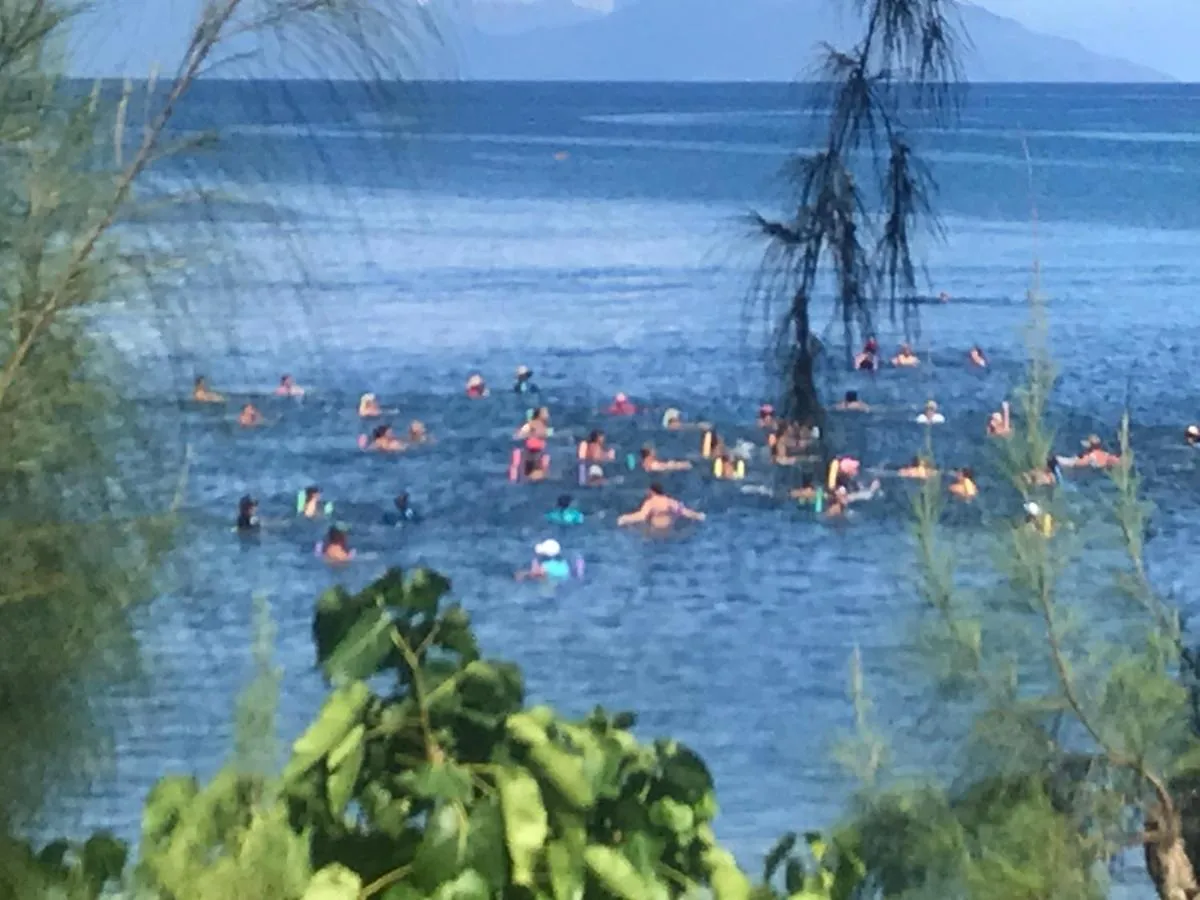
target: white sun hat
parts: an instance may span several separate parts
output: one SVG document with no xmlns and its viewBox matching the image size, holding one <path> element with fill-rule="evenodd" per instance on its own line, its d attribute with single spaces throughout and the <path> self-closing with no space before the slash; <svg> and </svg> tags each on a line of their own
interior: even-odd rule
<svg viewBox="0 0 1200 900">
<path fill-rule="evenodd" d="M 559 556 L 561 552 L 561 547 L 557 540 L 551 538 L 538 543 L 535 547 L 535 552 L 538 556 L 550 558 Z"/>
</svg>

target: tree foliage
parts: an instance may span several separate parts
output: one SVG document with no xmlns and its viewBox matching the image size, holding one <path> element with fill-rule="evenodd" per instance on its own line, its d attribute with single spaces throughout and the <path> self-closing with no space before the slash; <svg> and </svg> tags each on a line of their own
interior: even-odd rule
<svg viewBox="0 0 1200 900">
<path fill-rule="evenodd" d="M 751 218 L 755 230 L 767 244 L 755 290 L 771 309 L 775 302 L 782 304 L 777 337 L 788 358 L 784 395 L 784 415 L 801 422 L 818 423 L 822 412 L 814 371 L 819 350 L 811 305 L 821 292 L 825 271 L 832 273 L 832 298 L 840 315 L 848 353 L 855 331 L 872 334 L 879 301 L 885 301 L 890 316 L 902 313 L 906 332 L 916 325 L 918 273 L 914 242 L 923 228 L 937 225 L 931 203 L 936 187 L 930 170 L 921 162 L 905 127 L 910 116 L 942 117 L 953 108 L 960 67 L 956 9 L 951 0 L 853 0 L 853 10 L 864 24 L 861 39 L 849 50 L 822 44 L 814 89 L 824 129 L 817 152 L 796 155 L 783 171 L 791 192 L 788 215 L 783 219 L 757 214 Z"/>
<path fill-rule="evenodd" d="M 927 654 L 933 709 L 922 720 L 925 745 L 948 750 L 938 775 L 918 784 L 865 795 L 855 820 L 869 881 L 887 896 L 993 898 L 1092 898 L 1106 895 L 1108 866 L 1130 847 L 1142 847 L 1153 886 L 1164 900 L 1197 895 L 1192 841 L 1199 744 L 1188 687 L 1181 676 L 1186 660 L 1179 617 L 1153 586 L 1143 548 L 1150 509 L 1140 500 L 1137 464 L 1126 417 L 1117 436 L 1121 460 L 1106 476 L 1094 474 L 1089 490 L 1072 490 L 1033 476 L 1044 471 L 1054 436 L 1047 419 L 1055 379 L 1044 341 L 1045 323 L 1036 268 L 1030 294 L 1033 321 L 1027 382 L 1019 392 L 1014 430 L 995 454 L 1004 484 L 994 499 L 999 511 L 993 553 L 981 553 L 970 537 L 941 530 L 941 485 L 929 480 L 914 500 L 922 608 L 920 642 Z M 1041 513 L 1022 512 L 1035 502 Z"/>
<path fill-rule="evenodd" d="M 762 883 L 754 887 L 711 829 L 717 807 L 711 774 L 697 754 L 674 740 L 641 743 L 631 732 L 633 715 L 596 709 L 582 721 L 565 718 L 546 706 L 526 706 L 521 673 L 514 665 L 482 657 L 464 610 L 445 601 L 450 583 L 432 571 L 390 571 L 356 595 L 336 588 L 320 598 L 313 621 L 316 656 L 332 687 L 317 717 L 294 744 L 282 772 L 272 777 L 245 765 L 246 752 L 204 785 L 191 776 L 164 776 L 146 799 L 137 862 L 125 870 L 125 846 L 103 834 L 79 848 L 56 842 L 38 853 L 23 845 L 22 896 L 94 900 L 101 886 L 121 886 L 132 896 L 173 900 L 229 900 L 248 897 L 278 900 L 470 900 L 502 897 L 553 900 L 652 900 L 709 895 L 719 900 L 852 900 L 865 874 L 849 835 L 828 843 L 812 832 L 799 853 L 796 834 L 785 836 L 767 857 Z M 249 717 L 242 709 L 239 745 L 269 745 L 272 717 L 265 709 Z M 259 676 L 246 693 L 243 706 L 269 703 L 275 676 L 268 658 L 258 653 Z"/>
<path fill-rule="evenodd" d="M 196 0 L 195 24 L 184 54 L 170 77 L 114 92 L 98 83 L 90 91 L 62 75 L 68 31 L 80 6 L 56 0 L 0 0 L 0 352 L 0 634 L 4 635 L 0 656 L 0 741 L 7 749 L 0 770 L 0 828 L 25 826 L 51 788 L 60 788 L 104 747 L 104 734 L 89 711 L 93 690 L 134 673 L 136 655 L 127 613 L 133 604 L 152 595 L 170 542 L 174 513 L 185 483 L 187 455 L 179 430 L 149 432 L 130 399 L 135 381 L 108 330 L 115 309 L 153 328 L 184 331 L 184 320 L 169 316 L 184 303 L 173 275 L 201 248 L 197 231 L 170 248 L 145 228 L 147 212 L 196 202 L 200 190 L 165 191 L 150 185 L 145 176 L 165 160 L 197 153 L 201 143 L 177 137 L 170 127 L 198 77 L 264 45 L 289 46 L 319 59 L 337 55 L 345 71 L 370 77 L 395 74 L 383 53 L 401 55 L 426 14 L 420 6 L 352 0 Z"/>
</svg>

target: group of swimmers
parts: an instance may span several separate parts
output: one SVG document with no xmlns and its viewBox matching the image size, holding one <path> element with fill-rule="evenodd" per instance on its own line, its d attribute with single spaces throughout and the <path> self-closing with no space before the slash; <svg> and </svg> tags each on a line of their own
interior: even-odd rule
<svg viewBox="0 0 1200 900">
<path fill-rule="evenodd" d="M 844 517 L 851 505 L 877 496 L 881 489 L 880 479 L 861 485 L 862 462 L 846 454 L 832 458 L 820 482 L 810 473 L 789 496 L 826 518 Z M 554 433 L 549 407 L 540 405 L 529 411 L 513 435 L 515 443 L 508 474 L 511 481 L 540 482 L 549 477 L 550 458 L 546 445 Z M 700 432 L 700 456 L 710 463 L 714 479 L 742 480 L 756 444 L 743 440 L 730 447 L 708 422 L 687 423 L 679 409 L 668 408 L 658 423 L 667 431 L 694 429 Z M 778 418 L 771 404 L 762 404 L 756 417 L 772 464 L 793 465 L 818 458 L 809 452 L 819 433 L 816 428 Z M 617 517 L 618 526 L 640 525 L 653 530 L 666 530 L 681 520 L 703 521 L 706 516 L 669 495 L 660 482 L 654 481 L 637 509 Z M 1091 434 L 1076 457 L 1049 456 L 1045 468 L 1026 474 L 1033 485 L 1058 484 L 1064 468 L 1111 468 L 1120 458 L 1105 449 L 1099 437 Z M 618 458 L 602 429 L 595 429 L 576 445 L 579 486 L 596 488 L 608 482 L 605 466 Z M 422 422 L 413 420 L 402 438 L 388 424 L 380 424 L 358 439 L 361 449 L 374 452 L 399 452 L 433 440 Z M 554 579 L 582 568 L 581 560 L 574 570 L 562 560 L 562 546 L 552 538 L 537 542 L 533 563 L 519 578 Z M 627 466 L 654 475 L 693 469 L 690 459 L 661 459 L 651 443 L 626 455 Z M 354 558 L 345 525 L 333 524 L 316 550 L 327 562 L 340 563 Z M 332 505 L 324 501 L 318 486 L 310 486 L 297 497 L 297 512 L 306 518 L 332 517 Z M 952 497 L 969 503 L 979 495 L 979 486 L 971 468 L 955 469 L 948 490 Z M 556 525 L 582 524 L 585 517 L 568 494 L 545 517 Z M 919 455 L 894 473 L 904 479 L 925 480 L 941 476 L 930 460 Z M 987 419 L 986 433 L 1001 440 L 1013 434 L 1009 405 L 1005 403 Z M 248 495 L 240 500 L 236 529 L 243 534 L 259 529 L 256 500 Z M 631 417 L 646 412 L 624 393 L 617 393 L 604 411 L 609 416 Z M 856 369 L 873 371 L 879 367 L 879 345 L 871 336 L 855 358 Z M 528 366 L 519 366 L 512 385 L 513 394 L 533 396 L 541 394 Z M 416 518 L 405 492 L 394 499 L 395 509 L 384 516 L 388 524 L 401 524 Z M 386 413 L 373 393 L 364 393 L 356 410 L 362 420 L 378 419 Z M 467 398 L 478 401 L 491 395 L 483 375 L 472 372 L 463 389 Z M 931 398 L 914 421 L 928 428 L 944 424 L 947 419 Z M 199 403 L 224 403 L 226 397 L 210 389 L 203 377 L 196 378 L 192 398 Z M 834 408 L 849 413 L 870 413 L 871 407 L 852 390 Z M 246 403 L 238 417 L 239 424 L 250 429 L 266 422 L 253 403 Z M 918 367 L 922 360 L 904 343 L 891 361 L 895 367 Z M 273 393 L 281 397 L 302 397 L 306 392 L 286 373 Z M 973 346 L 966 357 L 969 366 L 985 369 L 989 363 L 981 347 Z M 1031 522 L 1043 522 L 1046 514 L 1034 503 L 1025 510 Z M 1200 426 L 1192 425 L 1186 431 L 1187 443 L 1200 446 Z"/>
</svg>

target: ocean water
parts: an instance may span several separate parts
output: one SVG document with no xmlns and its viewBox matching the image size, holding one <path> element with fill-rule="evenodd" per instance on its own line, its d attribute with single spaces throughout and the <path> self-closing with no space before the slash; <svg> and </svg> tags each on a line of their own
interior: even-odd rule
<svg viewBox="0 0 1200 900">
<path fill-rule="evenodd" d="M 655 415 L 606 423 L 597 411 L 620 389 L 650 407 L 676 406 L 734 436 L 752 437 L 755 407 L 772 398 L 768 312 L 748 298 L 762 250 L 746 226 L 749 210 L 780 211 L 788 195 L 776 176 L 789 150 L 810 142 L 811 101 L 800 86 L 432 85 L 379 98 L 342 86 L 203 83 L 176 125 L 184 133 L 219 127 L 221 143 L 201 159 L 159 169 L 156 184 L 200 183 L 236 201 L 154 223 L 162 242 L 204 241 L 204 253 L 177 281 L 188 315 L 163 332 L 118 313 L 111 326 L 146 377 L 143 401 L 149 416 L 172 413 L 195 373 L 234 396 L 229 406 L 184 412 L 192 457 L 181 550 L 162 597 L 139 613 L 148 687 L 112 700 L 120 725 L 117 768 L 60 813 L 72 825 L 116 824 L 133 834 L 143 793 L 163 771 L 213 772 L 230 748 L 232 701 L 248 676 L 254 594 L 269 597 L 285 681 L 280 725 L 290 741 L 314 714 L 324 691 L 314 670 L 309 628 L 314 596 L 336 581 L 362 586 L 386 566 L 426 564 L 450 574 L 488 652 L 522 664 L 531 696 L 579 713 L 596 704 L 638 711 L 641 734 L 675 736 L 695 746 L 714 769 L 722 811 L 717 830 L 750 865 L 781 831 L 835 822 L 856 783 L 835 765 L 830 750 L 854 723 L 847 695 L 849 657 L 861 647 L 879 726 L 904 762 L 920 697 L 906 650 L 915 603 L 907 489 L 894 479 L 848 523 L 830 528 L 788 504 L 692 473 L 664 477 L 672 493 L 709 514 L 708 521 L 658 541 L 616 529 L 613 518 L 636 505 L 648 479 L 634 472 L 597 491 L 573 487 L 572 440 L 601 424 L 621 451 L 653 440 L 665 456 L 697 454 L 696 435 L 661 433 Z M 1155 514 L 1150 553 L 1157 582 L 1187 609 L 1195 605 L 1189 549 L 1200 531 L 1200 467 L 1181 442 L 1182 426 L 1198 416 L 1193 380 L 1200 286 L 1200 87 L 973 87 L 953 129 L 923 128 L 917 138 L 938 179 L 945 238 L 922 241 L 930 292 L 954 299 L 924 307 L 916 346 L 927 361 L 919 370 L 856 376 L 833 366 L 822 376 L 830 396 L 853 387 L 880 412 L 831 422 L 833 437 L 872 467 L 897 467 L 923 445 L 913 415 L 934 396 L 950 420 L 937 437 L 941 458 L 982 472 L 983 498 L 976 508 L 948 513 L 953 536 L 974 549 L 1012 508 L 990 474 L 982 423 L 1021 375 L 1031 259 L 1040 256 L 1054 353 L 1062 373 L 1054 414 L 1064 454 L 1091 430 L 1110 436 L 1128 404 Z M 553 481 L 532 487 L 506 481 L 510 437 L 526 406 L 508 390 L 515 365 L 529 364 L 554 415 Z M 586 579 L 553 592 L 511 579 L 549 530 L 540 518 L 561 492 L 575 493 L 589 523 L 556 536 L 587 561 Z M 311 553 L 320 526 L 294 521 L 294 492 L 312 482 L 323 487 L 365 558 L 334 574 Z M 393 458 L 359 452 L 355 399 L 366 390 L 377 392 L 398 427 L 422 418 L 438 442 Z M 238 496 L 256 494 L 269 524 L 260 542 L 243 546 L 229 533 Z M 409 490 L 425 521 L 403 531 L 384 528 L 379 518 L 399 489 Z M 248 433 L 233 423 L 241 397 L 253 397 L 273 423 Z M 301 402 L 265 397 L 285 370 L 310 390 Z M 495 391 L 485 402 L 466 401 L 461 383 L 478 369 Z M 966 369 L 965 352 L 978 341 L 994 362 L 984 375 Z M 775 474 L 757 460 L 747 482 L 776 488 Z M 883 318 L 878 334 L 889 351 L 903 335 Z M 818 308 L 835 346 L 840 333 L 829 307 Z M 1021 140 L 1033 158 L 1032 198 Z"/>
</svg>

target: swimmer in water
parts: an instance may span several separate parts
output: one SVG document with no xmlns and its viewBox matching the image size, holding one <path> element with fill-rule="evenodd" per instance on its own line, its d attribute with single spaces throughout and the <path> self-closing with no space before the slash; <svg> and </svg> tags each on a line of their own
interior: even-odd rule
<svg viewBox="0 0 1200 900">
<path fill-rule="evenodd" d="M 955 472 L 955 480 L 948 486 L 948 490 L 953 496 L 965 501 L 973 500 L 978 494 L 978 487 L 972 469 L 968 467 L 964 467 Z"/>
<path fill-rule="evenodd" d="M 204 376 L 198 376 L 195 380 L 192 394 L 192 398 L 195 402 L 212 404 L 225 402 L 225 396 L 209 389 Z"/>
<path fill-rule="evenodd" d="M 814 483 L 814 477 L 810 474 L 805 474 L 802 478 L 801 486 L 790 491 L 790 497 L 805 505 L 815 503 L 819 494 L 819 489 Z"/>
<path fill-rule="evenodd" d="M 636 414 L 638 410 L 637 406 L 631 401 L 625 393 L 618 392 L 614 397 L 613 401 L 607 409 L 607 414 L 612 415 L 627 416 Z"/>
<path fill-rule="evenodd" d="M 877 341 L 872 334 L 866 341 L 862 350 L 854 357 L 854 369 L 861 371 L 873 371 L 877 370 L 879 365 L 878 356 L 879 350 Z"/>
<path fill-rule="evenodd" d="M 945 423 L 945 417 L 939 411 L 938 405 L 935 401 L 931 399 L 925 405 L 923 412 L 916 419 L 916 423 L 924 425 L 937 425 Z"/>
<path fill-rule="evenodd" d="M 546 443 L 544 439 L 535 435 L 531 435 L 525 439 L 522 451 L 521 471 L 524 478 L 530 481 L 542 481 L 548 476 L 548 460 L 545 453 Z"/>
<path fill-rule="evenodd" d="M 1009 402 L 1004 401 L 1001 406 L 1001 410 L 992 413 L 989 418 L 987 428 L 987 434 L 991 437 L 1006 438 L 1012 436 L 1011 414 Z"/>
<path fill-rule="evenodd" d="M 849 390 L 845 392 L 844 399 L 836 405 L 836 409 L 843 411 L 862 412 L 869 412 L 871 407 L 860 399 L 856 390 Z"/>
<path fill-rule="evenodd" d="M 373 430 L 370 438 L 360 438 L 360 445 L 367 450 L 382 452 L 399 452 L 406 449 L 404 442 L 397 437 L 390 425 L 380 425 Z"/>
<path fill-rule="evenodd" d="M 923 480 L 935 477 L 938 475 L 937 469 L 933 467 L 932 462 L 923 457 L 915 456 L 908 466 L 902 467 L 897 470 L 898 477 L 917 480 Z"/>
<path fill-rule="evenodd" d="M 532 381 L 533 371 L 527 367 L 523 365 L 517 367 L 513 389 L 516 394 L 525 394 L 538 393 L 539 389 Z"/>
<path fill-rule="evenodd" d="M 236 522 L 236 530 L 243 535 L 259 532 L 261 525 L 257 515 L 258 503 L 250 494 L 240 498 L 238 509 L 238 516 Z"/>
<path fill-rule="evenodd" d="M 263 425 L 265 420 L 259 411 L 251 404 L 247 402 L 242 409 L 238 418 L 238 424 L 244 428 L 257 427 Z"/>
<path fill-rule="evenodd" d="M 1194 447 L 1200 445 L 1200 425 L 1192 424 L 1185 429 L 1185 441 L 1188 446 Z"/>
<path fill-rule="evenodd" d="M 762 404 L 759 408 L 756 421 L 757 427 L 763 430 L 771 431 L 778 427 L 778 423 L 773 405 L 769 404 Z"/>
<path fill-rule="evenodd" d="M 293 377 L 289 374 L 284 374 L 281 378 L 280 384 L 276 388 L 275 392 L 276 396 L 296 397 L 304 396 L 305 392 L 303 388 L 295 384 Z"/>
<path fill-rule="evenodd" d="M 984 368 L 988 367 L 988 361 L 983 351 L 978 345 L 974 345 L 970 350 L 968 356 L 969 363 L 976 368 Z"/>
<path fill-rule="evenodd" d="M 605 433 L 600 430 L 593 430 L 583 443 L 581 460 L 592 463 L 601 463 L 614 461 L 616 455 L 615 450 L 607 446 Z"/>
<path fill-rule="evenodd" d="M 346 531 L 335 525 L 330 527 L 320 547 L 322 557 L 327 562 L 333 564 L 340 564 L 348 562 L 354 558 L 354 552 L 349 546 Z"/>
<path fill-rule="evenodd" d="M 586 471 L 585 486 L 592 487 L 597 487 L 602 486 L 607 483 L 607 479 L 603 467 L 596 463 L 592 463 Z"/>
<path fill-rule="evenodd" d="M 360 398 L 358 406 L 358 414 L 360 418 L 374 418 L 382 415 L 382 410 L 374 393 L 364 393 Z"/>
<path fill-rule="evenodd" d="M 535 556 L 529 569 L 515 574 L 517 580 L 564 581 L 569 579 L 571 575 L 570 565 L 563 558 L 560 544 L 555 540 L 551 538 L 538 543 L 534 549 Z"/>
<path fill-rule="evenodd" d="M 579 525 L 584 523 L 584 513 L 575 506 L 573 498 L 569 495 L 562 495 L 558 498 L 556 508 L 545 515 L 546 519 L 553 524 L 564 525 Z"/>
<path fill-rule="evenodd" d="M 514 439 L 523 440 L 534 436 L 544 441 L 551 435 L 552 431 L 550 424 L 550 412 L 548 407 L 542 406 L 535 409 L 532 414 L 514 433 Z"/>
<path fill-rule="evenodd" d="M 407 440 L 409 445 L 416 445 L 431 442 L 425 424 L 419 420 L 413 420 L 410 424 L 408 429 Z"/>
<path fill-rule="evenodd" d="M 417 517 L 410 504 L 409 494 L 405 491 L 394 497 L 394 510 L 385 513 L 383 518 L 384 524 L 393 527 L 416 521 Z"/>
<path fill-rule="evenodd" d="M 1061 472 L 1058 458 L 1052 454 L 1047 459 L 1045 467 L 1026 473 L 1025 478 L 1030 483 L 1041 486 L 1052 486 L 1058 484 L 1061 478 Z"/>
<path fill-rule="evenodd" d="M 705 514 L 692 510 L 679 501 L 668 496 L 660 484 L 652 483 L 642 504 L 637 510 L 620 516 L 617 520 L 617 526 L 645 524 L 654 529 L 661 530 L 670 528 L 680 517 L 696 521 L 705 521 Z"/>
<path fill-rule="evenodd" d="M 891 364 L 896 367 L 915 367 L 920 365 L 920 358 L 913 351 L 911 347 L 908 343 L 902 343 L 897 354 L 891 359 Z"/>
<path fill-rule="evenodd" d="M 319 517 L 322 513 L 323 509 L 322 502 L 322 493 L 320 487 L 315 485 L 311 485 L 305 488 L 303 502 L 301 506 L 301 514 L 305 517 L 311 519 Z"/>
<path fill-rule="evenodd" d="M 1120 457 L 1105 450 L 1101 438 L 1094 434 L 1082 441 L 1083 452 L 1076 457 L 1059 458 L 1058 462 L 1064 467 L 1075 468 L 1110 468 L 1120 463 Z"/>
<path fill-rule="evenodd" d="M 721 454 L 714 459 L 713 468 L 713 476 L 720 480 L 742 480 L 745 476 L 745 460 L 736 457 L 728 448 L 723 448 Z"/>
<path fill-rule="evenodd" d="M 1024 504 L 1024 527 L 1037 533 L 1044 537 L 1051 537 L 1055 529 L 1055 524 L 1050 514 L 1046 512 L 1035 502 L 1030 501 Z"/>
<path fill-rule="evenodd" d="M 473 373 L 467 380 L 465 388 L 466 395 L 470 398 L 475 399 L 486 397 L 489 392 L 483 377 L 477 373 Z"/>
<path fill-rule="evenodd" d="M 692 462 L 685 460 L 665 460 L 658 458 L 653 447 L 648 445 L 640 449 L 640 465 L 643 470 L 649 473 L 669 472 L 691 470 Z"/>
</svg>

